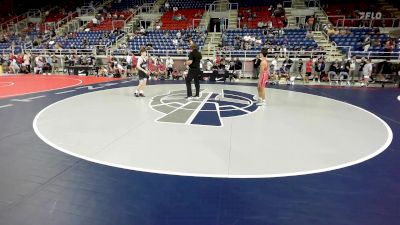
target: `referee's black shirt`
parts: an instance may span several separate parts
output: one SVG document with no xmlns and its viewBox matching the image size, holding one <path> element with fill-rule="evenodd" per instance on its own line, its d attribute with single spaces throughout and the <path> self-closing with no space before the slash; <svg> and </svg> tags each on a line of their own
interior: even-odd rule
<svg viewBox="0 0 400 225">
<path fill-rule="evenodd" d="M 189 60 L 193 61 L 192 62 L 189 66 L 190 69 L 200 69 L 200 61 L 202 58 L 202 56 L 200 52 L 196 49 L 194 49 L 189 55 Z"/>
</svg>

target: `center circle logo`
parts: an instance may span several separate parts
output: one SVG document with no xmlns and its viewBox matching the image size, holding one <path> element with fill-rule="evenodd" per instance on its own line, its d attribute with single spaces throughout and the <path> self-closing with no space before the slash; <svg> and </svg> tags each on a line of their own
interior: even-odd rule
<svg viewBox="0 0 400 225">
<path fill-rule="evenodd" d="M 251 94 L 229 90 L 222 90 L 221 93 L 209 92 L 206 90 L 202 90 L 198 99 L 186 100 L 186 90 L 175 90 L 163 95 L 159 95 L 152 98 L 150 102 L 150 107 L 164 115 L 156 120 L 156 122 L 165 123 L 172 123 L 190 125 L 198 125 L 218 127 L 224 126 L 222 118 L 229 117 L 243 116 L 256 111 L 258 107 L 254 98 L 255 96 Z"/>
</svg>

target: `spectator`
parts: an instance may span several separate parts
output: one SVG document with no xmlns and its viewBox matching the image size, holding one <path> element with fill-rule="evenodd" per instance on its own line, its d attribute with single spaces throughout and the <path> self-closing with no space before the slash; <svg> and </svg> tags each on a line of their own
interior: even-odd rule
<svg viewBox="0 0 400 225">
<path fill-rule="evenodd" d="M 286 57 L 287 53 L 287 49 L 286 46 L 283 45 L 278 47 L 280 55 L 281 59 L 282 58 Z"/>
<path fill-rule="evenodd" d="M 35 62 L 34 73 L 37 74 L 42 74 L 43 71 L 44 61 L 41 56 L 36 56 L 35 58 Z"/>
<path fill-rule="evenodd" d="M 146 32 L 145 28 L 142 26 L 141 25 L 139 32 L 140 34 L 144 35 Z"/>
<path fill-rule="evenodd" d="M 20 66 L 18 65 L 17 60 L 15 57 L 12 57 L 12 59 L 10 59 L 10 65 L 9 67 L 12 74 L 18 74 L 20 70 Z"/>
<path fill-rule="evenodd" d="M 195 15 L 194 17 L 197 18 L 201 18 L 202 17 L 202 13 L 201 10 L 198 10 Z"/>
<path fill-rule="evenodd" d="M 26 70 L 29 74 L 30 73 L 31 67 L 30 68 L 31 60 L 31 55 L 29 53 L 25 53 L 23 57 L 24 64 L 26 68 Z"/>
<path fill-rule="evenodd" d="M 282 65 L 284 68 L 284 69 L 288 74 L 290 77 L 290 71 L 293 64 L 293 62 L 287 55 L 285 59 L 286 60 L 284 60 Z"/>
<path fill-rule="evenodd" d="M 340 66 L 338 60 L 334 60 L 336 61 L 332 62 L 329 68 L 328 75 L 329 81 L 331 84 L 331 81 L 335 80 L 337 84 L 338 82 L 338 75 L 340 71 Z"/>
<path fill-rule="evenodd" d="M 306 83 L 308 83 L 308 78 L 307 76 L 303 74 L 303 63 L 302 59 L 299 59 L 297 65 L 297 70 L 299 75 L 303 78 L 303 82 Z M 311 64 L 312 66 L 312 61 Z"/>
<path fill-rule="evenodd" d="M 172 75 L 174 62 L 173 60 L 169 55 L 166 61 L 167 73 L 167 77 L 170 77 L 171 73 Z"/>
<path fill-rule="evenodd" d="M 380 39 L 378 38 L 374 38 L 376 39 L 372 40 L 372 46 L 375 47 L 380 47 L 381 46 Z"/>
<path fill-rule="evenodd" d="M 268 12 L 272 13 L 274 10 L 273 6 L 271 4 L 268 9 Z"/>
<path fill-rule="evenodd" d="M 306 40 L 312 40 L 313 39 L 313 35 L 311 31 L 310 33 L 310 29 L 309 31 L 308 29 L 305 37 Z"/>
<path fill-rule="evenodd" d="M 259 55 L 257 55 L 255 59 L 251 60 L 253 61 L 253 77 L 251 78 L 255 79 L 258 79 L 259 73 L 259 69 L 261 61 L 259 57 Z"/>
<path fill-rule="evenodd" d="M 389 41 L 386 41 L 384 48 L 385 56 L 387 57 L 391 56 L 392 53 L 394 48 L 394 44 L 392 40 L 387 40 Z"/>
<path fill-rule="evenodd" d="M 177 38 L 173 38 L 172 40 L 172 44 L 176 47 L 178 46 L 178 39 Z"/>
<path fill-rule="evenodd" d="M 363 76 L 362 80 L 361 87 L 366 86 L 368 86 L 370 77 L 371 77 L 372 71 L 373 65 L 372 67 L 371 59 L 369 59 L 365 62 L 367 63 L 363 66 L 362 73 Z"/>
<path fill-rule="evenodd" d="M 242 62 L 238 59 L 240 58 L 236 58 L 234 62 L 234 75 L 235 77 L 240 78 L 242 75 Z"/>
<path fill-rule="evenodd" d="M 343 85 L 343 81 L 345 80 L 348 86 L 349 84 L 350 86 L 350 77 L 349 72 L 350 74 L 350 68 L 351 64 L 350 60 L 345 60 L 343 59 L 340 69 L 339 78 L 340 82 L 341 80 L 341 85 Z"/>
<path fill-rule="evenodd" d="M 164 5 L 166 11 L 169 11 L 170 10 L 170 6 L 169 1 L 166 1 Z"/>
<path fill-rule="evenodd" d="M 318 84 L 320 82 L 322 73 L 325 69 L 325 63 L 322 57 L 318 59 L 315 64 L 315 73 L 313 79 L 314 82 L 315 78 L 316 76 L 318 80 Z"/>
<path fill-rule="evenodd" d="M 182 47 L 178 47 L 177 52 L 177 54 L 182 55 L 183 53 L 183 48 Z"/>
<path fill-rule="evenodd" d="M 363 73 L 362 75 L 363 69 L 363 68 L 367 62 L 365 58 L 366 57 L 362 57 L 360 63 L 358 74 L 358 79 L 360 83 L 363 78 Z"/>
<path fill-rule="evenodd" d="M 371 45 L 371 40 L 369 36 L 370 35 L 367 35 L 364 40 L 363 45 L 363 50 L 364 52 L 368 52 L 369 49 Z"/>
<path fill-rule="evenodd" d="M 351 60 L 350 61 L 350 65 L 349 74 L 351 78 L 352 83 L 354 81 L 356 66 L 356 56 L 353 56 Z"/>
</svg>

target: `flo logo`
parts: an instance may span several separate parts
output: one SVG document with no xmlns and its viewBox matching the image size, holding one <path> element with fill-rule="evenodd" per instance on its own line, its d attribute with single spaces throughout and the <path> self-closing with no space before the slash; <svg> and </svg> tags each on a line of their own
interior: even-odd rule
<svg viewBox="0 0 400 225">
<path fill-rule="evenodd" d="M 190 125 L 192 125 L 223 126 L 222 118 L 227 117 L 232 117 L 245 115 L 255 111 L 258 108 L 254 99 L 254 95 L 236 91 L 226 90 L 222 90 L 222 93 L 217 93 L 202 91 L 199 99 L 188 101 L 184 98 L 186 95 L 186 90 L 179 91 L 172 91 L 168 94 L 156 96 L 152 98 L 150 105 L 153 109 L 164 114 L 166 114 L 156 120 L 157 122 L 170 123 L 176 123 Z"/>
</svg>

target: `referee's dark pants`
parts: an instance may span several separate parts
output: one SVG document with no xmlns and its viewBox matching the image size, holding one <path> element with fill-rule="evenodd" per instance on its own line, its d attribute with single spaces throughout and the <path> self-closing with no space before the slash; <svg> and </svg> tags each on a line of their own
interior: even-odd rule
<svg viewBox="0 0 400 225">
<path fill-rule="evenodd" d="M 192 90 L 191 81 L 194 80 L 194 82 L 196 90 L 196 94 L 195 96 L 199 97 L 200 86 L 199 81 L 199 77 L 201 74 L 201 70 L 199 69 L 189 69 L 188 74 L 186 78 L 187 96 L 188 97 L 192 97 Z"/>
</svg>

